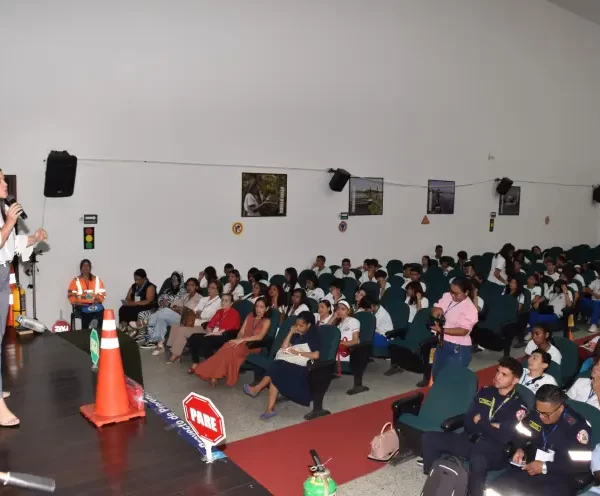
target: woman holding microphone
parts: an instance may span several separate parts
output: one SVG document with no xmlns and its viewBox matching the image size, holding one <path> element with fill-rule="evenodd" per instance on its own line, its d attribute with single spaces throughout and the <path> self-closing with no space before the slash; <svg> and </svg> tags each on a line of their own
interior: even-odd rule
<svg viewBox="0 0 600 496">
<path fill-rule="evenodd" d="M 8 196 L 8 186 L 3 173 L 0 169 L 0 292 L 0 342 L 2 341 L 6 328 L 9 305 L 10 285 L 10 265 L 15 255 L 19 254 L 24 262 L 28 260 L 36 243 L 47 239 L 47 233 L 42 229 L 38 229 L 33 236 L 15 234 L 15 226 L 24 208 L 16 202 L 9 206 L 4 202 Z M 17 427 L 21 421 L 10 411 L 4 400 L 11 394 L 3 391 L 0 400 L 0 427 Z M 0 376 L 0 391 L 2 391 L 2 381 Z"/>
</svg>

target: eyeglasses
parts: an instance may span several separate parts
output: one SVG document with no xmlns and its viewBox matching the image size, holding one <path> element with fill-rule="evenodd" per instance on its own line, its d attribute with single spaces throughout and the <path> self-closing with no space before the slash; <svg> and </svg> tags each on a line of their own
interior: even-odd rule
<svg viewBox="0 0 600 496">
<path fill-rule="evenodd" d="M 540 411 L 536 409 L 536 411 L 540 416 L 540 417 L 548 419 L 549 418 L 561 408 L 564 404 L 560 404 L 556 409 L 551 412 L 540 412 Z"/>
</svg>

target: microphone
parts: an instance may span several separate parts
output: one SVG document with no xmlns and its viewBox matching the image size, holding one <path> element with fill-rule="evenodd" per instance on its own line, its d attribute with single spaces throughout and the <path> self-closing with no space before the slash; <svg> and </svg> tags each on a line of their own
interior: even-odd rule
<svg viewBox="0 0 600 496">
<path fill-rule="evenodd" d="M 16 203 L 16 199 L 14 196 L 10 195 L 5 199 L 6 206 L 7 204 L 9 207 L 13 204 Z M 21 219 L 26 220 L 28 217 L 24 210 L 23 210 L 20 215 Z"/>
</svg>

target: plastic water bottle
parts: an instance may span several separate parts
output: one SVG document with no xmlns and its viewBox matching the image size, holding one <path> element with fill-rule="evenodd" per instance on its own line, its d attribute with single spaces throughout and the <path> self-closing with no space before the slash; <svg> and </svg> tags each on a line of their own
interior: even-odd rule
<svg viewBox="0 0 600 496">
<path fill-rule="evenodd" d="M 41 323 L 37 320 L 27 316 L 19 315 L 16 320 L 19 326 L 27 328 L 39 333 L 43 333 L 48 330 L 45 325 Z"/>
</svg>

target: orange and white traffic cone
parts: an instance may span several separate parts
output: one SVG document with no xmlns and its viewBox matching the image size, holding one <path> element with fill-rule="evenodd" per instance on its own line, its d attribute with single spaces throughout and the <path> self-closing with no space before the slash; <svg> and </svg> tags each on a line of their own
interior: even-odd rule
<svg viewBox="0 0 600 496">
<path fill-rule="evenodd" d="M 13 264 L 11 262 L 10 267 L 10 274 L 9 278 L 10 287 L 9 304 L 9 308 L 7 318 L 7 324 L 6 322 L 7 327 L 14 327 L 15 323 L 13 306 L 14 308 L 14 296 L 13 294 L 16 287 L 16 277 Z"/>
<path fill-rule="evenodd" d="M 120 352 L 115 320 L 114 311 L 105 309 L 103 320 L 96 394 L 96 403 L 80 407 L 80 411 L 84 416 L 98 427 L 106 424 L 123 422 L 138 417 L 145 417 L 145 410 L 137 408 L 130 403 Z"/>
</svg>

